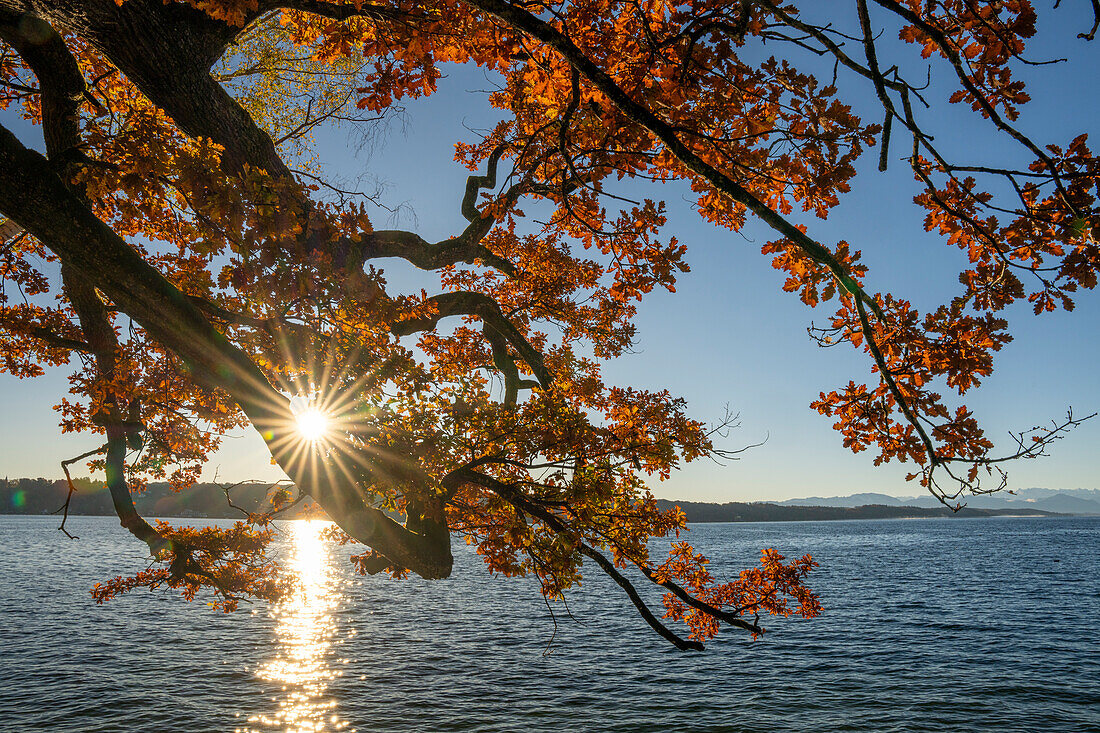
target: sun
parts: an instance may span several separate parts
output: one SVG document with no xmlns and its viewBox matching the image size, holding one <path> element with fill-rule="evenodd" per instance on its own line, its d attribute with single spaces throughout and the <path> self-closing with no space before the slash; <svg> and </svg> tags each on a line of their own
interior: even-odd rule
<svg viewBox="0 0 1100 733">
<path fill-rule="evenodd" d="M 329 418 L 322 412 L 316 409 L 309 409 L 297 415 L 297 429 L 300 435 L 305 439 L 311 442 L 316 442 L 321 440 L 327 436 L 329 429 Z"/>
</svg>

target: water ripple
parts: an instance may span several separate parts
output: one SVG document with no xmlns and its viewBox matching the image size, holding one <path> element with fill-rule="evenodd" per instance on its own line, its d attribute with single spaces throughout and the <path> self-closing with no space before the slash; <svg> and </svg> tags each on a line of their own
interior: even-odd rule
<svg viewBox="0 0 1100 733">
<path fill-rule="evenodd" d="M 5 683 L 0 708 L 5 730 L 154 731 L 590 731 L 632 733 L 643 731 L 1100 731 L 1100 648 L 1095 641 L 1094 620 L 1100 613 L 1100 518 L 940 520 L 702 525 L 690 538 L 713 557 L 716 575 L 753 563 L 760 547 L 773 546 L 790 557 L 809 552 L 823 564 L 814 581 L 827 612 L 816 620 L 770 620 L 771 634 L 756 644 L 728 631 L 701 654 L 680 654 L 653 636 L 611 584 L 593 577 L 569 601 L 578 623 L 559 612 L 557 637 L 545 655 L 554 626 L 532 583 L 490 577 L 475 555 L 458 546 L 455 576 L 447 582 L 356 577 L 349 572 L 347 549 L 321 543 L 310 523 L 285 527 L 286 558 L 304 580 L 303 594 L 278 607 L 256 604 L 229 617 L 165 594 L 138 592 L 98 608 L 86 591 L 97 580 L 143 567 L 141 549 L 109 518 L 74 517 L 79 542 L 67 542 L 55 532 L 52 517 L 0 517 L 0 668 Z"/>
</svg>

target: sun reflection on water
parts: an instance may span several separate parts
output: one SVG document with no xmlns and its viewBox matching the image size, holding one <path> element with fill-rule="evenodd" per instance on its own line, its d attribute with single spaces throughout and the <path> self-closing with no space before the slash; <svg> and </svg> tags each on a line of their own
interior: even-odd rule
<svg viewBox="0 0 1100 733">
<path fill-rule="evenodd" d="M 291 733 L 300 733 L 331 730 L 347 730 L 348 723 L 336 713 L 336 700 L 326 694 L 330 683 L 339 673 L 330 666 L 329 651 L 336 628 L 334 613 L 339 597 L 329 555 L 319 533 L 330 523 L 319 521 L 293 521 L 288 527 L 293 553 L 289 568 L 298 575 L 300 590 L 274 609 L 278 655 L 259 669 L 258 676 L 262 679 L 282 686 L 283 695 L 277 699 L 279 709 L 271 715 L 252 715 L 247 721 L 254 726 L 243 730 L 277 729 Z"/>
</svg>

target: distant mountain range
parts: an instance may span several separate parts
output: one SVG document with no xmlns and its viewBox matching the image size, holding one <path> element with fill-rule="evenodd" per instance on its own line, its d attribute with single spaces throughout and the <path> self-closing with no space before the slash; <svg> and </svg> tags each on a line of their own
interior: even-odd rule
<svg viewBox="0 0 1100 733">
<path fill-rule="evenodd" d="M 1028 488 L 1009 494 L 1004 492 L 988 495 L 963 497 L 958 500 L 970 509 L 1016 510 L 1038 510 L 1047 512 L 1071 514 L 1100 514 L 1100 490 L 1086 489 L 1062 489 Z M 892 507 L 904 506 L 930 508 L 943 507 L 932 495 L 897 497 L 876 493 L 859 493 L 847 496 L 799 498 L 774 503 L 785 506 L 855 507 L 869 505 L 880 505 Z"/>
<path fill-rule="evenodd" d="M 956 512 L 944 506 L 934 507 L 890 506 L 878 504 L 843 507 L 784 505 L 764 502 L 756 503 L 731 502 L 722 504 L 658 500 L 658 506 L 663 509 L 678 505 L 690 522 L 749 522 L 893 519 L 930 518 L 980 518 L 998 516 L 1056 516 L 1055 513 L 1034 509 L 986 509 L 964 508 Z"/>
</svg>

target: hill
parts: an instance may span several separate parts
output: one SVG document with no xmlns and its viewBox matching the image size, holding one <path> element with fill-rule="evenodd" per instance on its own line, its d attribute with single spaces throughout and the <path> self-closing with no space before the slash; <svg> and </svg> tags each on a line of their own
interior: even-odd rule
<svg viewBox="0 0 1100 733">
<path fill-rule="evenodd" d="M 229 506 L 224 492 L 219 484 L 198 484 L 182 492 L 173 492 L 167 483 L 152 483 L 144 493 L 134 495 L 135 505 L 141 514 L 148 517 L 242 518 L 241 512 Z M 64 480 L 24 479 L 0 480 L 0 513 L 15 514 L 54 514 L 64 503 L 69 490 Z M 77 492 L 70 503 L 69 513 L 73 515 L 114 515 L 110 496 L 103 484 L 85 479 L 76 479 Z M 231 490 L 234 504 L 250 511 L 261 511 L 271 507 L 267 497 L 272 484 L 266 483 L 248 483 Z M 297 518 L 313 512 L 315 508 L 309 499 L 285 514 L 284 518 Z"/>
<path fill-rule="evenodd" d="M 981 509 L 1000 509 L 1018 511 L 1037 510 L 1057 513 L 1080 514 L 1100 514 L 1100 491 L 1087 489 L 1061 489 L 1029 488 L 1020 490 L 1013 494 L 1005 492 L 989 495 L 965 497 L 962 501 L 968 508 Z M 860 493 L 846 496 L 797 498 L 775 503 L 786 506 L 856 507 L 866 505 L 905 506 L 935 508 L 943 506 L 935 498 L 929 495 L 906 497 L 895 497 L 877 493 Z"/>
</svg>

